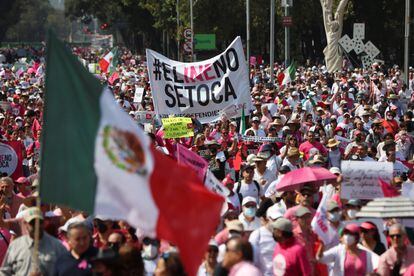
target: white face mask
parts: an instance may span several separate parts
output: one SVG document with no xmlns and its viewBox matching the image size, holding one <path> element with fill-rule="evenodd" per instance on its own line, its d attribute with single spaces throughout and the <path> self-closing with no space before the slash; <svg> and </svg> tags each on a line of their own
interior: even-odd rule
<svg viewBox="0 0 414 276">
<path fill-rule="evenodd" d="M 156 257 L 158 252 L 158 248 L 156 246 L 149 244 L 151 245 L 145 246 L 144 245 L 143 252 L 143 257 L 146 258 L 152 259 Z"/>
<path fill-rule="evenodd" d="M 341 213 L 339 212 L 334 212 L 332 213 L 328 212 L 327 215 L 329 221 L 333 222 L 337 222 L 339 221 L 341 217 Z"/>
<path fill-rule="evenodd" d="M 352 209 L 348 210 L 347 209 L 347 214 L 350 219 L 354 219 L 356 217 L 356 213 L 359 211 Z"/>
<path fill-rule="evenodd" d="M 356 240 L 355 236 L 349 234 L 345 234 L 342 238 L 344 244 L 349 246 L 350 245 L 354 244 Z"/>
</svg>

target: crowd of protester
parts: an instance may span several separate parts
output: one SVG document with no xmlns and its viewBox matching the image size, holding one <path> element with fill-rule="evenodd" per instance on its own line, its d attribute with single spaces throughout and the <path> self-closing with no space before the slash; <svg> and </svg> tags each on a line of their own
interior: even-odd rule
<svg viewBox="0 0 414 276">
<path fill-rule="evenodd" d="M 414 275 L 414 231 L 398 219 L 387 219 L 380 225 L 368 220 L 355 224 L 356 214 L 368 201 L 359 199 L 341 200 L 341 162 L 347 160 L 393 162 L 393 178 L 390 184 L 402 195 L 414 199 L 413 141 L 414 70 L 410 68 L 408 83 L 404 82 L 400 68 L 376 63 L 366 69 L 347 67 L 340 72 L 328 73 L 324 65 L 297 67 L 293 80 L 285 85 L 280 85 L 276 77 L 286 68 L 276 63 L 275 84 L 270 81 L 269 68 L 264 65 L 251 66 L 250 77 L 251 97 L 254 108 L 246 116 L 246 136 L 278 138 L 271 142 L 244 141 L 239 131 L 243 120 L 228 118 L 224 115 L 218 121 L 202 124 L 193 117 L 194 138 L 165 139 L 161 124 L 156 118 L 150 123 L 141 121 L 137 114 L 142 111 L 154 111 L 147 71 L 144 58 L 122 48 L 116 70 L 119 76 L 111 79 L 112 73 L 94 73 L 98 78 L 113 91 L 116 100 L 145 130 L 152 139 L 155 147 L 172 158 L 176 158 L 176 143 L 182 144 L 208 161 L 210 171 L 230 192 L 226 199 L 227 205 L 216 234 L 211 239 L 197 275 Z M 42 203 L 40 209 L 36 207 L 44 93 L 44 49 L 26 48 L 0 49 L 0 137 L 2 141 L 20 141 L 23 161 L 23 176 L 13 179 L 5 174 L 0 180 L 0 247 L 1 275 L 174 275 L 186 275 L 176 247 L 167 241 L 149 238 L 123 221 L 115 221 L 59 206 Z M 304 167 L 324 167 L 337 176 L 337 181 L 332 185 L 335 191 L 326 208 L 328 225 L 336 234 L 329 243 L 323 243 L 310 225 L 321 198 L 318 187 L 306 185 L 295 191 L 279 191 L 275 188 L 285 174 Z M 103 53 L 87 47 L 73 47 L 72 52 L 87 63 L 97 63 Z M 33 244 L 36 219 L 40 219 L 39 261 L 33 259 Z M 133 102 L 136 87 L 145 87 L 142 103 Z"/>
</svg>

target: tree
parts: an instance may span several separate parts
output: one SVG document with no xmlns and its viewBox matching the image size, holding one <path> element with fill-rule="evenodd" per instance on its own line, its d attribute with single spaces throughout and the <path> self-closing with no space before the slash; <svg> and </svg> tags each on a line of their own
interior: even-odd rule
<svg viewBox="0 0 414 276">
<path fill-rule="evenodd" d="M 341 70 L 342 66 L 342 52 L 339 45 L 339 39 L 341 38 L 343 26 L 343 20 L 348 0 L 340 0 L 335 13 L 333 15 L 333 0 L 321 0 L 322 11 L 325 31 L 326 35 L 327 45 L 323 51 L 325 58 L 326 65 L 328 72 L 333 72 Z"/>
</svg>

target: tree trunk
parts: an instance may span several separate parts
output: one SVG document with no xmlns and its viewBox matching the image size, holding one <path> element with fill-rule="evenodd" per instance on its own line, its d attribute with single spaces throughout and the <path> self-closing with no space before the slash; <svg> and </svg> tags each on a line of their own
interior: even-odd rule
<svg viewBox="0 0 414 276">
<path fill-rule="evenodd" d="M 325 31 L 326 35 L 327 45 L 323 51 L 325 57 L 325 61 L 327 69 L 330 73 L 341 70 L 342 66 L 342 52 L 339 45 L 339 39 L 341 38 L 343 26 L 343 18 L 348 1 L 349 0 L 341 0 L 334 15 L 333 13 L 333 5 L 332 0 L 320 0 L 322 8 Z"/>
</svg>

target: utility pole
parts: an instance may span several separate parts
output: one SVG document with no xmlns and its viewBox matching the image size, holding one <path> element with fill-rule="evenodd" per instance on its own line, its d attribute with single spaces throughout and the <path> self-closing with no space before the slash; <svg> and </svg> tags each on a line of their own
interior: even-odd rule
<svg viewBox="0 0 414 276">
<path fill-rule="evenodd" d="M 190 19 L 191 37 L 191 45 L 192 43 L 191 52 L 191 62 L 195 61 L 194 60 L 194 33 L 193 16 L 193 0 L 190 0 Z"/>
<path fill-rule="evenodd" d="M 246 57 L 247 61 L 248 71 L 250 74 L 250 0 L 246 0 Z"/>
<path fill-rule="evenodd" d="M 273 85 L 274 82 L 274 31 L 275 11 L 275 0 L 270 0 L 270 62 L 269 60 L 270 66 L 270 80 Z"/>
<path fill-rule="evenodd" d="M 404 51 L 404 79 L 406 84 L 408 85 L 409 75 L 409 45 L 410 25 L 410 1 L 412 0 L 406 0 L 405 3 L 405 32 Z"/>
<path fill-rule="evenodd" d="M 289 66 L 290 60 L 290 26 L 285 26 L 285 67 Z M 285 1 L 287 2 L 285 6 L 285 17 L 286 19 L 289 15 L 289 5 L 291 1 Z"/>
<path fill-rule="evenodd" d="M 180 61 L 180 30 L 179 26 L 180 28 L 179 11 L 179 0 L 177 0 L 176 8 L 177 20 L 177 60 Z"/>
</svg>

